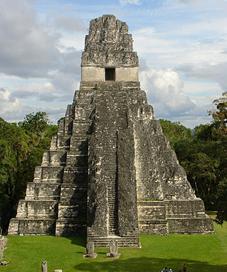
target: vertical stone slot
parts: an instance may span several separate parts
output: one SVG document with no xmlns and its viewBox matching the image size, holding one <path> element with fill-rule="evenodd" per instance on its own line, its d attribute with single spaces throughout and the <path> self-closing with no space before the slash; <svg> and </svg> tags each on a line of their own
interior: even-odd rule
<svg viewBox="0 0 227 272">
<path fill-rule="evenodd" d="M 115 73 L 115 68 L 105 68 L 105 81 L 115 81 L 115 76 L 116 78 Z"/>
<path fill-rule="evenodd" d="M 114 178 L 109 181 L 108 196 L 109 216 L 109 235 L 118 235 L 118 133 L 116 133 L 116 158 L 115 173 Z"/>
<path fill-rule="evenodd" d="M 115 191 L 115 197 L 114 214 L 114 220 L 115 234 L 117 235 L 119 234 L 118 227 L 118 187 L 119 171 L 118 166 L 119 162 L 118 157 L 118 130 L 116 133 L 116 167 L 115 184 L 114 182 L 115 188 L 114 187 Z"/>
</svg>

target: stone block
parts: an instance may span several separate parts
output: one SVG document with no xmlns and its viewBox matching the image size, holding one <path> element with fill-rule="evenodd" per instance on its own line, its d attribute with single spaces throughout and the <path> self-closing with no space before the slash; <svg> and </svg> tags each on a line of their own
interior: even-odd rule
<svg viewBox="0 0 227 272">
<path fill-rule="evenodd" d="M 60 191 L 60 184 L 58 183 L 43 183 L 45 182 L 40 183 L 36 183 L 32 182 L 27 184 L 26 195 L 25 200 L 57 200 L 59 199 Z"/>
<path fill-rule="evenodd" d="M 86 222 L 75 222 L 75 220 L 73 219 L 58 219 L 56 222 L 56 227 L 55 234 L 58 236 L 64 236 L 81 235 L 85 235 L 86 233 Z"/>
<path fill-rule="evenodd" d="M 50 235 L 55 233 L 55 220 L 47 219 L 19 219 L 15 218 L 17 219 L 11 219 L 9 228 L 8 233 L 11 234 L 27 234 L 27 235 L 31 234 L 46 235 Z"/>
<path fill-rule="evenodd" d="M 184 234 L 193 233 L 212 233 L 213 231 L 213 227 L 212 222 L 210 218 L 206 217 L 207 218 L 194 218 L 168 219 L 168 227 L 169 233 L 180 233 Z"/>
<path fill-rule="evenodd" d="M 47 218 L 52 219 L 56 218 L 57 206 L 57 201 L 49 200 L 20 200 L 18 206 L 17 214 L 17 218 L 32 218 L 36 219 Z"/>
<path fill-rule="evenodd" d="M 41 174 L 42 182 L 61 182 L 61 181 L 63 177 L 63 167 L 59 166 L 49 166 L 47 167 L 42 167 L 41 170 L 42 171 Z"/>
</svg>

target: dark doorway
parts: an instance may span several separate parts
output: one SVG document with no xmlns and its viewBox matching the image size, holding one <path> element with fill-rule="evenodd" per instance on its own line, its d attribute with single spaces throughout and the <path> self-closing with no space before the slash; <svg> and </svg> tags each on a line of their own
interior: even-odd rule
<svg viewBox="0 0 227 272">
<path fill-rule="evenodd" d="M 115 81 L 115 68 L 105 68 L 105 81 Z"/>
</svg>

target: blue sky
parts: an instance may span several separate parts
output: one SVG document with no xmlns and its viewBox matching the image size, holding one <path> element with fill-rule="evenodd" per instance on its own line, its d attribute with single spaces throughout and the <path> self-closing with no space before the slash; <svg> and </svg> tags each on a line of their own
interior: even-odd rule
<svg viewBox="0 0 227 272">
<path fill-rule="evenodd" d="M 210 121 L 207 111 L 212 108 L 212 101 L 223 93 L 227 88 L 227 79 L 226 75 L 227 65 L 227 1 L 223 0 L 116 0 L 112 1 L 64 0 L 0 0 L 0 116 L 9 121 L 15 121 L 22 120 L 26 114 L 40 110 L 47 112 L 53 122 L 63 116 L 67 105 L 71 103 L 74 91 L 79 86 L 80 76 L 80 59 L 84 44 L 84 37 L 87 33 L 90 19 L 106 14 L 113 14 L 119 19 L 127 23 L 134 39 L 134 48 L 138 53 L 140 61 L 140 74 L 141 86 L 147 93 L 149 101 L 154 107 L 156 117 L 180 122 L 189 127 Z"/>
</svg>

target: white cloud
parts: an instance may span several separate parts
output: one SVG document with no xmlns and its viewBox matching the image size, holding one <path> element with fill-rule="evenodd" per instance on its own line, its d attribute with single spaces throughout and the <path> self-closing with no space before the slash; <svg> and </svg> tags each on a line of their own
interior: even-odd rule
<svg viewBox="0 0 227 272">
<path fill-rule="evenodd" d="M 79 24 L 77 19 L 72 20 L 72 18 L 63 17 L 57 17 L 56 20 L 55 31 L 48 31 L 48 28 L 39 22 L 37 15 L 30 4 L 29 0 L 2 0 L 0 3 L 0 59 L 0 73 L 27 78 L 32 77 L 50 77 L 53 71 L 65 69 L 70 66 L 70 68 L 74 68 L 74 73 L 78 72 L 79 65 L 78 61 L 80 53 L 75 48 L 67 49 L 68 45 L 63 44 L 64 40 L 58 32 L 60 27 L 64 29 L 66 28 L 71 29 L 75 26 L 75 30 L 82 27 Z M 72 56 L 75 59 L 71 59 Z M 72 64 L 74 60 L 74 66 Z"/>
<path fill-rule="evenodd" d="M 20 99 L 15 98 L 11 95 L 10 91 L 6 89 L 0 88 L 0 116 L 4 116 L 10 113 L 14 113 L 14 114 L 21 108 L 21 104 L 19 100 Z"/>
<path fill-rule="evenodd" d="M 209 64 L 203 63 L 199 65 L 191 64 L 186 64 L 178 67 L 178 70 L 184 72 L 188 77 L 210 81 L 216 82 L 219 84 L 219 88 L 223 90 L 224 92 L 227 88 L 227 78 L 226 76 L 227 62 L 222 62 L 224 63 L 213 64 Z"/>
<path fill-rule="evenodd" d="M 86 26 L 85 26 L 83 21 L 82 19 L 77 17 L 77 18 L 69 16 L 61 15 L 63 16 L 58 16 L 55 18 L 54 19 L 53 23 L 56 28 L 59 29 L 69 32 L 83 31 L 86 30 Z"/>
<path fill-rule="evenodd" d="M 177 43 L 175 40 L 168 39 L 161 37 L 161 35 L 157 33 L 155 29 L 152 27 L 149 27 L 140 29 L 134 31 L 134 46 L 137 51 L 143 54 L 154 54 L 152 53 L 158 54 L 166 52 L 167 54 L 171 51 L 176 47 Z"/>
<path fill-rule="evenodd" d="M 198 35 L 200 38 L 193 39 L 185 34 L 187 31 L 187 26 L 185 32 L 183 26 L 181 31 L 181 25 L 173 30 L 169 30 L 168 33 L 164 32 L 159 32 L 153 28 L 144 28 L 134 31 L 135 48 L 141 56 L 151 60 L 153 65 L 158 65 L 164 67 L 176 67 L 179 65 L 192 63 L 197 65 L 202 63 L 207 64 L 215 64 L 222 63 L 227 61 L 227 55 L 223 53 L 226 51 L 227 43 L 227 36 L 223 33 L 222 39 L 212 38 L 208 39 L 202 38 L 202 35 Z M 195 29 L 199 30 L 199 22 Z M 196 36 L 196 30 L 194 32 Z"/>
<path fill-rule="evenodd" d="M 176 0 L 176 2 L 187 4 L 196 3 L 203 1 L 201 0 Z"/>
<path fill-rule="evenodd" d="M 127 4 L 138 5 L 141 3 L 141 0 L 119 0 L 120 2 L 120 4 L 125 5 Z"/>
<path fill-rule="evenodd" d="M 210 104 L 211 105 L 213 100 L 218 97 L 219 97 L 222 92 L 218 83 L 204 80 L 198 79 L 188 81 L 186 79 L 184 82 L 184 93 L 189 96 L 192 100 L 194 102 L 199 105 L 206 105 Z"/>
<path fill-rule="evenodd" d="M 37 103 L 37 99 L 35 104 L 26 104 L 22 103 L 23 95 L 21 99 L 18 99 L 15 94 L 8 90 L 9 89 L 0 88 L 0 117 L 9 121 L 17 122 L 22 120 L 25 116 L 27 114 L 32 112 L 43 111 L 47 112 L 51 120 L 55 122 L 62 116 L 64 115 L 66 107 L 59 107 L 56 103 L 56 106 L 52 105 L 52 107 L 47 107 L 43 104 Z M 35 97 L 33 93 L 33 99 L 39 95 L 35 93 Z M 32 97 L 32 92 L 28 92 L 27 95 L 31 95 Z"/>
<path fill-rule="evenodd" d="M 206 39 L 201 34 L 200 40 L 192 39 L 190 35 L 193 33 L 196 34 L 209 29 L 209 25 L 214 33 L 216 29 L 221 29 L 217 31 L 219 36 L 223 28 L 221 26 L 224 21 L 219 17 L 215 23 L 214 21 L 210 22 L 193 23 L 189 25 L 181 26 L 177 26 L 167 34 L 166 32 L 158 32 L 153 28 L 146 28 L 135 31 L 135 46 L 140 54 L 146 61 L 148 67 L 152 67 L 156 70 L 164 69 L 168 68 L 178 72 L 187 87 L 191 84 L 193 89 L 189 92 L 188 88 L 184 89 L 187 93 L 189 99 L 204 111 L 197 114 L 202 115 L 206 118 L 207 111 L 211 105 L 213 99 L 227 89 L 227 79 L 226 75 L 227 63 L 227 56 L 225 53 L 227 46 L 227 37 L 224 29 L 223 32 L 222 39 Z M 163 112 L 161 103 L 159 103 L 157 112 L 158 114 Z M 189 114 L 184 111 L 182 107 L 182 113 L 189 117 Z M 169 109 L 170 116 L 173 116 L 173 111 Z M 165 95 L 171 95 L 171 91 L 170 93 L 165 93 Z M 207 86 L 203 84 L 205 80 Z M 155 88 L 160 88 L 156 84 Z M 212 85 L 212 89 L 208 87 Z M 175 89 L 180 90 L 180 88 Z"/>
<path fill-rule="evenodd" d="M 56 46 L 57 42 L 57 37 L 50 35 L 38 21 L 36 14 L 32 8 L 29 1 L 23 0 L 1 0 L 0 5 L 0 49 L 0 72 L 7 74 L 25 77 L 33 77 L 31 76 L 40 77 L 46 75 L 50 70 L 55 68 L 59 60 L 59 51 Z"/>
<path fill-rule="evenodd" d="M 119 15 L 120 19 L 128 22 L 130 29 L 141 27 L 133 33 L 135 48 L 139 53 L 142 84 L 148 92 L 149 100 L 155 106 L 156 115 L 175 120 L 181 120 L 186 124 L 192 126 L 193 122 L 205 121 L 209 102 L 213 100 L 217 94 L 227 89 L 227 78 L 225 74 L 227 67 L 227 31 L 224 27 L 227 23 L 225 16 L 226 4 L 221 0 L 217 4 L 210 0 L 169 0 L 159 1 L 119 0 L 120 5 L 106 3 L 102 7 L 103 14 L 108 10 Z M 90 5 L 74 3 L 69 5 L 47 4 L 39 6 L 39 1 L 29 0 L 0 0 L 0 74 L 1 86 L 12 91 L 4 92 L 5 105 L 16 103 L 23 104 L 23 110 L 4 114 L 7 120 L 19 117 L 18 112 L 27 113 L 27 111 L 48 110 L 54 120 L 60 117 L 67 103 L 71 103 L 74 90 L 80 79 L 80 63 L 81 51 L 84 45 L 84 26 L 79 17 L 84 18 L 84 20 L 91 19 L 98 14 L 96 1 Z M 0 98 L 3 104 L 3 91 Z M 122 6 L 129 7 L 126 12 Z M 142 5 L 143 1 L 146 5 Z"/>
<path fill-rule="evenodd" d="M 25 0 L 1 0 L 0 5 L 0 78 L 3 86 L 7 87 L 0 92 L 0 113 L 2 117 L 8 120 L 17 120 L 29 112 L 40 110 L 49 112 L 54 120 L 61 117 L 62 110 L 66 105 L 72 101 L 73 93 L 77 83 L 80 73 L 80 58 L 81 52 L 72 47 L 69 47 L 61 38 L 60 34 L 56 34 L 62 25 L 62 29 L 72 29 L 77 20 L 63 20 L 63 17 L 56 19 L 54 29 L 50 29 L 48 24 L 41 24 L 37 14 L 33 8 L 33 1 Z M 80 26 L 75 25 L 75 30 Z"/>
<path fill-rule="evenodd" d="M 207 113 L 207 105 L 202 106 L 198 106 L 189 96 L 184 93 L 184 84 L 182 80 L 177 72 L 171 69 L 161 69 L 157 70 L 153 69 L 149 69 L 141 72 L 140 75 L 141 84 L 147 93 L 149 102 L 154 106 L 155 114 L 158 118 L 170 119 L 174 121 L 178 120 L 191 127 L 196 123 L 196 119 L 198 120 L 198 124 L 202 119 L 203 122 L 208 120 Z"/>
<path fill-rule="evenodd" d="M 171 35 L 191 36 L 192 35 L 201 35 L 201 39 L 205 38 L 206 39 L 213 36 L 222 35 L 221 39 L 225 39 L 225 35 L 227 34 L 227 29 L 224 27 L 227 23 L 227 19 L 222 17 L 218 18 L 211 18 L 208 20 L 202 20 L 202 19 L 192 22 L 181 25 L 176 26 L 175 28 L 170 31 Z M 215 39 L 212 41 L 212 38 L 211 41 L 212 42 L 215 42 Z"/>
<path fill-rule="evenodd" d="M 143 88 L 146 90 L 150 101 L 153 104 L 160 105 L 157 109 L 158 115 L 163 115 L 167 116 L 173 114 L 185 114 L 193 108 L 195 107 L 194 103 L 183 93 L 183 87 L 184 85 L 177 72 L 173 70 L 169 69 L 161 70 L 149 69 L 149 70 L 141 72 L 140 77 Z"/>
</svg>

